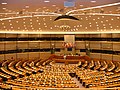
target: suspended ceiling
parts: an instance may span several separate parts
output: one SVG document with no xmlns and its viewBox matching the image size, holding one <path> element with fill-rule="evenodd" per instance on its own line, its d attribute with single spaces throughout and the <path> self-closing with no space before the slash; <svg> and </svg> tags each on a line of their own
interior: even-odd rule
<svg viewBox="0 0 120 90">
<path fill-rule="evenodd" d="M 120 0 L 0 0 L 0 33 L 24 33 L 39 34 L 37 33 L 46 34 L 72 34 L 95 33 L 120 33 Z M 53 21 L 59 16 L 61 16 L 62 15 L 67 15 L 75 17 L 79 19 L 78 21 L 74 20 L 65 19 L 57 21 Z M 71 3 L 71 1 L 74 5 L 75 6 L 71 7 L 64 6 L 65 1 L 66 2 Z"/>
</svg>

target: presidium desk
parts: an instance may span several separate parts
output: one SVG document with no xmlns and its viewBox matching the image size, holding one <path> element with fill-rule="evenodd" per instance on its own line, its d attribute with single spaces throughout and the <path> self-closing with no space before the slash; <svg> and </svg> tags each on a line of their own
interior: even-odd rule
<svg viewBox="0 0 120 90">
<path fill-rule="evenodd" d="M 72 64 L 76 64 L 80 61 L 89 60 L 91 59 L 87 56 L 60 56 L 54 55 L 50 58 L 54 61 L 56 62 L 54 63 L 59 63 Z"/>
</svg>

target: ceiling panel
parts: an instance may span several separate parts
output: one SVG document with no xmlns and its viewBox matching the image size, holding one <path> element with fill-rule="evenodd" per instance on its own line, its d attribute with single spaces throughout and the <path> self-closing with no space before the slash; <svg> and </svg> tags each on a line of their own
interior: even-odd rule
<svg viewBox="0 0 120 90">
<path fill-rule="evenodd" d="M 38 34 L 36 33 L 49 34 L 67 34 L 89 33 L 120 33 L 120 0 L 103 0 L 105 1 L 99 0 L 0 0 L 0 33 L 31 33 Z M 71 19 L 67 20 L 60 20 L 56 22 L 54 21 L 57 17 L 62 15 L 66 15 L 67 13 L 69 16 L 73 16 L 79 19 L 78 21 L 72 20 Z M 64 7 L 64 3 L 65 1 L 74 2 L 76 6 L 72 7 Z M 97 7 L 100 6 L 101 6 L 101 8 Z"/>
</svg>

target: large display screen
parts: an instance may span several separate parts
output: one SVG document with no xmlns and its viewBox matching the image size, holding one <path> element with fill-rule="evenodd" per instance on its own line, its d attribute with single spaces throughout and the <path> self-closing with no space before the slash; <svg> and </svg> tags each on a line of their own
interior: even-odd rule
<svg viewBox="0 0 120 90">
<path fill-rule="evenodd" d="M 75 2 L 71 1 L 64 1 L 64 7 L 74 7 L 75 6 Z"/>
</svg>

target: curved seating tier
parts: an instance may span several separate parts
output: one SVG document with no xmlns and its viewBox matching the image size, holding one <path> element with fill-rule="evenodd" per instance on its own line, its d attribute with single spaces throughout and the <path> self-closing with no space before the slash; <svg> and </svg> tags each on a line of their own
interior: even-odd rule
<svg viewBox="0 0 120 90">
<path fill-rule="evenodd" d="M 57 65 L 55 64 L 51 66 L 48 66 L 50 65 L 44 67 L 43 71 L 45 72 L 41 73 L 40 72 L 36 74 L 32 74 L 32 75 L 17 79 L 13 80 L 8 80 L 7 83 L 9 84 L 13 84 L 17 86 L 17 85 L 22 86 L 36 87 L 40 87 L 55 88 L 78 88 L 78 87 L 74 81 L 69 75 L 70 72 L 74 72 L 74 70 L 76 67 L 76 65 L 63 65 L 65 64 L 61 65 Z"/>
<path fill-rule="evenodd" d="M 0 83 L 1 81 L 0 87 L 5 88 L 5 86 L 8 88 L 15 88 L 13 87 L 20 89 L 20 87 L 21 87 L 26 90 L 28 87 L 37 89 L 38 88 L 77 88 L 78 90 L 79 86 L 76 83 L 72 77 L 76 77 L 79 82 L 86 88 L 116 88 L 120 87 L 120 62 L 116 61 L 118 62 L 103 60 L 89 59 L 84 57 L 84 60 L 83 58 L 79 58 L 79 62 L 76 64 L 65 64 L 55 63 L 55 61 L 51 58 L 45 60 L 39 59 L 33 59 L 29 60 L 25 59 L 13 60 L 4 60 L 4 62 L 1 61 L 0 64 L 1 65 L 0 70 Z M 73 57 L 72 59 L 69 60 L 73 60 Z"/>
</svg>

